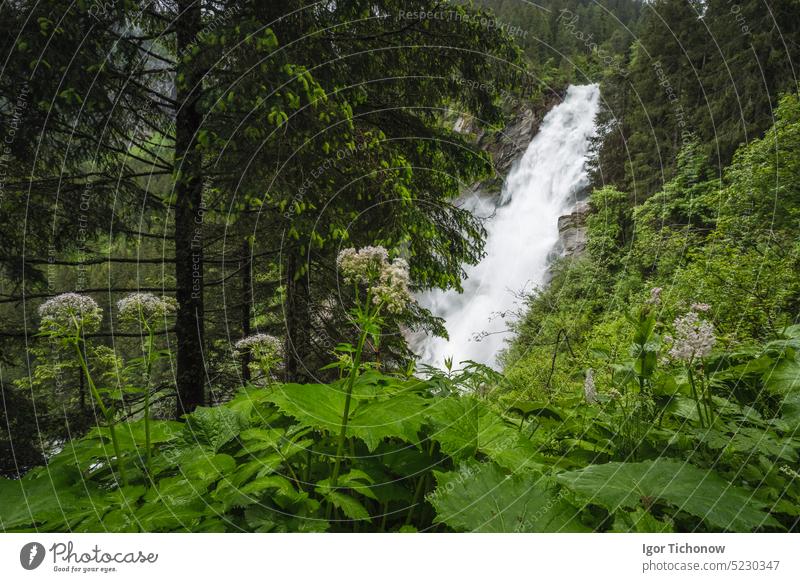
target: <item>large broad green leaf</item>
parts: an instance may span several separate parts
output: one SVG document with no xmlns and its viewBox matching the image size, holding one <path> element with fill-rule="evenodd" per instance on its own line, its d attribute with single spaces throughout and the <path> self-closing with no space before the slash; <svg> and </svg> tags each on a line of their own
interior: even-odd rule
<svg viewBox="0 0 800 582">
<path fill-rule="evenodd" d="M 638 508 L 632 511 L 621 510 L 616 513 L 612 531 L 622 533 L 670 533 L 674 531 L 672 523 L 659 520 L 645 509 Z"/>
<path fill-rule="evenodd" d="M 401 394 L 384 400 L 374 401 L 362 404 L 351 417 L 348 426 L 348 433 L 357 436 L 365 442 L 370 452 L 374 451 L 383 438 L 394 437 L 401 438 L 410 444 L 415 444 L 419 441 L 418 434 L 424 419 L 423 413 L 428 401 L 418 396 L 410 394 Z"/>
<path fill-rule="evenodd" d="M 208 486 L 211 483 L 218 480 L 222 475 L 233 471 L 236 466 L 235 460 L 230 456 L 226 454 L 209 455 L 201 449 L 195 450 L 193 455 L 189 450 L 177 460 L 182 474 L 188 479 L 199 482 L 204 486 Z"/>
<path fill-rule="evenodd" d="M 790 433 L 800 435 L 800 393 L 787 395 L 783 400 L 780 410 L 782 419 L 788 423 Z"/>
<path fill-rule="evenodd" d="M 479 409 L 483 407 L 477 399 L 466 397 L 452 397 L 438 400 L 431 405 L 428 410 L 428 415 L 434 426 L 433 439 L 439 442 L 442 451 L 456 459 L 463 459 L 473 457 L 477 451 L 478 443 L 480 413 Z"/>
<path fill-rule="evenodd" d="M 184 428 L 184 441 L 206 447 L 215 452 L 238 435 L 246 425 L 240 414 L 226 407 L 220 406 L 216 407 L 199 407 L 191 414 L 187 416 L 187 422 Z"/>
<path fill-rule="evenodd" d="M 589 502 L 604 506 L 612 511 L 649 505 L 658 501 L 670 504 L 678 509 L 701 518 L 713 527 L 731 531 L 750 531 L 767 526 L 780 526 L 764 509 L 764 505 L 754 499 L 750 492 L 731 484 L 713 471 L 701 469 L 682 461 L 666 458 L 636 463 L 611 463 L 591 466 L 559 475 L 558 480 L 565 486 L 587 498 Z"/>
<path fill-rule="evenodd" d="M 148 490 L 144 497 L 145 505 L 152 504 L 162 504 L 173 508 L 193 504 L 200 500 L 207 490 L 207 486 L 198 480 L 190 480 L 182 476 L 176 476 L 163 479 L 159 481 L 156 487 Z"/>
<path fill-rule="evenodd" d="M 797 459 L 797 452 L 791 439 L 777 437 L 773 432 L 750 427 L 737 425 L 731 433 L 710 429 L 695 429 L 691 431 L 697 441 L 714 450 L 723 450 L 727 453 L 734 454 L 738 453 L 747 455 L 750 459 L 760 453 L 776 459 L 780 459 L 794 463 Z"/>
<path fill-rule="evenodd" d="M 376 400 L 373 394 L 354 394 L 351 404 L 351 412 L 348 424 L 348 433 L 362 439 L 367 445 L 370 451 L 374 450 L 384 438 L 397 437 L 415 444 L 418 439 L 417 434 L 424 420 L 422 413 L 427 401 L 412 393 L 400 393 L 387 398 Z M 306 425 L 326 430 L 335 434 L 340 430 L 346 395 L 335 385 L 310 384 L 306 385 L 289 384 L 282 386 L 269 399 L 284 412 Z"/>
<path fill-rule="evenodd" d="M 800 339 L 800 324 L 796 324 L 787 327 L 782 333 L 784 337 L 792 339 Z"/>
<path fill-rule="evenodd" d="M 443 452 L 458 460 L 472 458 L 478 452 L 487 455 L 504 468 L 517 471 L 536 467 L 541 456 L 535 445 L 499 415 L 477 399 L 470 397 L 452 397 L 439 400 L 428 408 L 430 420 L 435 427 L 431 438 L 439 442 Z"/>
<path fill-rule="evenodd" d="M 108 505 L 99 489 L 89 481 L 84 482 L 80 473 L 63 466 L 56 470 L 50 470 L 46 466 L 30 472 L 23 479 L 17 480 L 0 479 L 0 531 L 10 531 L 28 529 L 50 523 L 57 529 L 65 530 L 75 523 L 94 511 L 104 512 Z"/>
<path fill-rule="evenodd" d="M 177 505 L 161 502 L 154 502 L 146 503 L 135 512 L 134 518 L 143 532 L 158 532 L 195 531 L 207 508 L 207 504 L 203 501 L 196 501 L 192 503 Z"/>
<path fill-rule="evenodd" d="M 766 389 L 771 393 L 780 394 L 787 394 L 796 392 L 800 392 L 800 362 L 788 358 L 782 360 L 772 369 L 765 373 L 763 378 Z"/>
<path fill-rule="evenodd" d="M 434 521 L 444 523 L 456 531 L 485 532 L 563 532 L 588 531 L 578 519 L 578 511 L 564 500 L 558 497 L 554 487 L 548 485 L 543 477 L 529 473 L 518 475 L 509 475 L 493 463 L 462 463 L 457 471 L 437 474 L 437 489 L 427 497 L 438 513 Z"/>
<path fill-rule="evenodd" d="M 335 433 L 339 431 L 345 404 L 346 396 L 336 385 L 312 384 L 286 384 L 277 387 L 274 393 L 269 396 L 269 400 L 279 407 L 283 412 L 293 417 L 305 425 L 314 427 Z M 355 407 L 356 401 L 351 405 Z"/>
</svg>

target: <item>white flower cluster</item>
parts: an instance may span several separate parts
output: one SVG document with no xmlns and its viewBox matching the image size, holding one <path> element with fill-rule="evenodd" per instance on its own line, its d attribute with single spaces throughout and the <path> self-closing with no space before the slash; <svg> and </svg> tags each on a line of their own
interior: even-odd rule
<svg viewBox="0 0 800 582">
<path fill-rule="evenodd" d="M 244 338 L 235 343 L 236 350 L 242 352 L 249 351 L 259 358 L 266 357 L 274 357 L 280 354 L 282 350 L 282 342 L 276 337 L 262 333 L 258 333 Z"/>
<path fill-rule="evenodd" d="M 675 338 L 665 336 L 665 340 L 673 343 L 672 347 L 669 352 L 670 356 L 675 359 L 689 362 L 696 358 L 703 358 L 710 354 L 716 341 L 713 325 L 709 322 L 700 319 L 697 311 L 692 311 L 674 320 Z"/>
<path fill-rule="evenodd" d="M 584 385 L 584 392 L 585 398 L 587 403 L 592 404 L 597 403 L 598 399 L 597 392 L 594 380 L 594 372 L 591 368 L 586 371 Z"/>
<path fill-rule="evenodd" d="M 353 248 L 342 249 L 337 258 L 337 266 L 344 280 L 349 283 L 371 284 L 379 277 L 384 267 L 389 262 L 387 250 L 380 246 L 367 246 L 357 251 Z"/>
<path fill-rule="evenodd" d="M 408 263 L 403 259 L 397 258 L 390 262 L 387 251 L 382 247 L 368 246 L 357 251 L 351 248 L 345 249 L 340 252 L 337 259 L 337 265 L 345 281 L 370 285 L 374 304 L 384 306 L 390 313 L 401 313 L 412 299 L 409 287 L 410 281 Z"/>
<path fill-rule="evenodd" d="M 102 320 L 102 311 L 95 300 L 87 296 L 74 293 L 64 293 L 49 299 L 38 308 L 38 312 L 42 319 L 42 327 L 49 327 L 54 330 L 66 328 L 71 328 L 76 331 L 81 330 L 90 332 L 98 329 Z"/>
<path fill-rule="evenodd" d="M 651 305 L 660 305 L 661 301 L 661 296 L 663 289 L 660 287 L 655 287 L 650 290 L 650 296 L 647 303 Z"/>
<path fill-rule="evenodd" d="M 411 293 L 409 289 L 409 285 L 410 281 L 408 264 L 405 260 L 398 258 L 391 263 L 386 265 L 381 274 L 378 283 L 373 288 L 374 297 L 372 301 L 376 304 L 383 303 L 387 310 L 392 313 L 401 313 L 406 307 L 411 300 Z"/>
<path fill-rule="evenodd" d="M 158 297 L 150 293 L 133 293 L 118 301 L 117 305 L 119 314 L 119 319 L 124 322 L 137 322 L 143 320 L 148 323 L 161 319 L 173 313 L 177 310 L 177 303 L 173 298 L 165 297 Z"/>
</svg>

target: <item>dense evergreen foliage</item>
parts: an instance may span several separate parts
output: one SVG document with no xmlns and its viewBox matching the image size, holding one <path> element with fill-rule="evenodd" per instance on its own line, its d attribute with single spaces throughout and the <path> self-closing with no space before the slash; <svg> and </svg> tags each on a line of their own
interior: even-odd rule
<svg viewBox="0 0 800 582">
<path fill-rule="evenodd" d="M 314 3 L 194 2 L 141 4 L 127 1 L 106 7 L 82 2 L 15 3 L 4 5 L 2 23 L 8 74 L 2 74 L 3 95 L 16 96 L 2 108 L 3 123 L 15 128 L 6 157 L 3 187 L 3 357 L 10 370 L 2 381 L 9 400 L 27 397 L 38 402 L 38 421 L 18 406 L 12 412 L 16 439 L 43 432 L 23 444 L 39 451 L 91 425 L 90 399 L 78 369 L 55 359 L 52 347 L 36 341 L 29 353 L 22 343 L 36 323 L 35 308 L 43 299 L 64 289 L 90 293 L 106 308 L 132 290 L 176 296 L 176 320 L 160 323 L 158 348 L 174 352 L 174 367 L 164 366 L 153 385 L 159 414 L 178 418 L 198 405 L 228 399 L 249 377 L 248 365 L 233 362 L 231 343 L 257 329 L 283 337 L 286 344 L 285 378 L 310 380 L 328 360 L 333 346 L 350 336 L 345 310 L 337 308 L 339 291 L 333 260 L 340 245 L 375 243 L 406 250 L 415 284 L 421 288 L 459 286 L 463 263 L 477 262 L 483 245 L 481 227 L 469 213 L 451 204 L 461 188 L 492 172 L 487 155 L 441 121 L 451 107 L 492 123 L 500 120 L 499 92 L 523 75 L 518 50 L 504 31 L 481 25 L 481 14 L 453 5 L 453 20 L 416 18 L 425 2 L 344 2 L 320 10 Z M 112 357 L 91 360 L 127 385 L 112 354 L 142 355 L 141 335 L 109 318 L 98 332 Z M 418 311 L 402 314 L 409 325 L 438 326 L 428 313 Z M 384 360 L 408 356 L 403 341 L 386 341 Z M 131 393 L 124 403 L 128 414 L 139 414 L 142 398 Z M 480 79 L 487 88 L 461 83 L 458 79 Z M 3 471 L 17 471 L 11 459 L 4 456 Z"/>
</svg>

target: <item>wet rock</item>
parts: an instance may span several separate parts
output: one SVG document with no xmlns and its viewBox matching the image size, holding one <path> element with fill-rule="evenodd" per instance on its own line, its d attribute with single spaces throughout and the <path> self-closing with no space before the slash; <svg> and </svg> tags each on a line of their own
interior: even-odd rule
<svg viewBox="0 0 800 582">
<path fill-rule="evenodd" d="M 579 201 L 576 205 L 572 213 L 559 217 L 558 222 L 559 242 L 558 247 L 560 252 L 560 256 L 573 257 L 580 256 L 585 251 L 588 240 L 588 230 L 586 224 L 586 220 L 590 210 L 589 205 L 587 201 Z"/>
<path fill-rule="evenodd" d="M 469 116 L 462 115 L 455 121 L 454 130 L 463 134 L 471 134 L 478 147 L 490 154 L 495 172 L 495 176 L 472 186 L 471 190 L 479 191 L 491 195 L 500 194 L 505 179 L 515 162 L 520 159 L 537 133 L 546 114 L 564 98 L 565 90 L 560 93 L 553 91 L 533 104 L 529 102 L 523 102 L 511 112 L 511 120 L 501 131 L 487 132 L 480 122 Z"/>
<path fill-rule="evenodd" d="M 522 156 L 538 130 L 546 114 L 563 99 L 564 95 L 557 92 L 553 92 L 534 106 L 526 103 L 516 110 L 511 121 L 503 130 L 490 134 L 483 132 L 478 135 L 478 146 L 491 154 L 495 169 L 501 181 L 507 175 L 514 163 Z"/>
</svg>

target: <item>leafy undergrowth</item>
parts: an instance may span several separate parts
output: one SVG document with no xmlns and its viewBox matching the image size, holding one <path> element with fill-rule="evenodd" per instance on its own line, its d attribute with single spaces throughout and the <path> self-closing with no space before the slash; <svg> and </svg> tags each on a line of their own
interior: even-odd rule
<svg viewBox="0 0 800 582">
<path fill-rule="evenodd" d="M 332 487 L 332 476 L 346 395 L 346 379 L 332 384 L 287 384 L 245 389 L 228 404 L 196 410 L 182 422 L 150 421 L 150 475 L 144 458 L 145 434 L 143 421 L 116 424 L 121 457 L 117 459 L 105 426 L 67 445 L 45 465 L 16 480 L 0 480 L 0 529 L 7 531 L 221 532 L 386 531 L 578 532 L 591 531 L 795 531 L 800 510 L 800 477 L 796 471 L 800 441 L 795 436 L 800 419 L 800 395 L 796 392 L 798 361 L 783 350 L 729 359 L 728 369 L 718 372 L 717 391 L 750 380 L 770 385 L 778 407 L 771 417 L 732 398 L 715 397 L 716 416 L 712 426 L 702 428 L 684 382 L 672 376 L 653 381 L 649 426 L 638 433 L 630 429 L 631 411 L 642 398 L 634 392 L 588 404 L 577 398 L 546 402 L 515 402 L 511 407 L 464 392 L 470 374 L 440 374 L 426 380 L 393 377 L 369 370 L 354 382 L 341 472 Z M 124 465 L 127 484 L 120 482 L 120 465 Z"/>
</svg>

